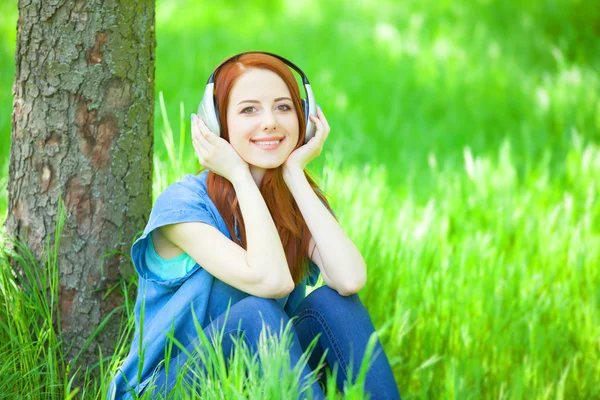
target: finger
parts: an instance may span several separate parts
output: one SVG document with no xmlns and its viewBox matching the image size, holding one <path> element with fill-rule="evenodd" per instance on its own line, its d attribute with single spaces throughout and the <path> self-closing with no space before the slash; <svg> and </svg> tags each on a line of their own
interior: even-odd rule
<svg viewBox="0 0 600 400">
<path fill-rule="evenodd" d="M 198 142 L 193 142 L 194 152 L 195 150 L 196 157 L 200 163 L 200 164 L 204 164 L 205 158 L 206 160 L 205 154 L 205 150 L 200 147 L 197 143 Z"/>
<path fill-rule="evenodd" d="M 315 145 L 319 150 L 319 154 L 321 152 L 324 146 L 325 141 L 327 140 L 328 132 L 325 128 L 321 120 L 317 118 L 314 118 L 315 124 L 317 127 L 317 131 L 315 135 L 317 138 Z"/>
<path fill-rule="evenodd" d="M 317 132 L 315 133 L 320 133 L 322 136 L 324 128 L 322 123 L 317 117 L 311 116 L 313 122 L 314 122 L 317 129 Z"/>
<path fill-rule="evenodd" d="M 204 126 L 201 119 L 197 116 L 195 116 L 194 119 L 194 125 L 198 134 L 198 138 L 200 139 L 204 139 L 205 140 Z"/>
<path fill-rule="evenodd" d="M 192 137 L 200 136 L 201 134 L 199 125 L 197 122 L 198 117 L 194 114 L 192 114 L 191 123 L 191 127 Z"/>
<path fill-rule="evenodd" d="M 194 135 L 200 139 L 204 138 L 203 127 L 201 123 L 201 120 L 197 115 L 193 115 L 192 122 L 192 127 Z"/>
<path fill-rule="evenodd" d="M 209 153 L 204 149 L 196 145 L 197 146 L 194 146 L 196 153 L 196 157 L 198 160 L 201 166 L 205 167 L 208 163 L 209 158 Z"/>
<path fill-rule="evenodd" d="M 211 131 L 210 130 L 201 118 L 197 117 L 196 116 L 196 121 L 198 125 L 200 133 L 205 139 L 208 143 L 213 144 L 214 144 L 215 137 L 216 135 Z"/>
<path fill-rule="evenodd" d="M 198 151 L 200 148 L 204 153 L 202 154 L 206 154 L 208 153 L 210 149 L 210 145 L 203 136 L 202 134 L 198 134 L 193 136 L 192 137 L 192 142 L 194 146 L 194 148 Z"/>
<path fill-rule="evenodd" d="M 317 108 L 317 115 L 318 115 L 320 120 L 321 120 L 326 131 L 330 131 L 330 127 L 327 120 L 324 115 L 320 106 L 318 107 Z"/>
<path fill-rule="evenodd" d="M 203 148 L 203 149 L 208 150 L 210 146 L 210 144 L 201 132 L 199 127 L 196 121 L 192 121 L 192 141 Z"/>
</svg>

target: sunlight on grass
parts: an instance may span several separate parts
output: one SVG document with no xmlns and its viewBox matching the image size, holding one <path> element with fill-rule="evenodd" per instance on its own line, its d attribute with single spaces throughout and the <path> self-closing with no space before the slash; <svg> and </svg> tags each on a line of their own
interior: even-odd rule
<svg viewBox="0 0 600 400">
<path fill-rule="evenodd" d="M 600 148 L 586 142 L 574 132 L 571 146 L 562 162 L 564 175 L 550 174 L 547 157 L 531 163 L 526 173 L 520 175 L 512 162 L 510 142 L 505 142 L 493 159 L 479 156 L 465 147 L 461 171 L 431 162 L 430 172 L 435 183 L 428 201 L 420 202 L 403 192 L 389 189 L 385 167 L 344 167 L 342 159 L 328 153 L 320 181 L 339 219 L 364 255 L 369 269 L 369 280 L 361 295 L 377 327 L 388 324 L 381 338 L 401 387 L 413 387 L 413 393 L 427 397 L 442 392 L 462 399 L 475 391 L 494 394 L 500 398 L 520 397 L 519 393 L 537 393 L 533 398 L 570 398 L 569 393 L 599 394 L 591 383 L 600 380 L 600 361 L 597 346 L 598 307 L 596 293 L 600 278 L 597 266 L 600 261 L 600 204 L 597 200 L 599 189 L 595 178 L 600 174 Z M 35 391 L 38 385 L 61 380 L 47 369 L 57 371 L 61 354 L 50 323 L 55 317 L 39 295 L 32 304 L 18 288 L 5 261 L 0 285 L 3 295 L 3 347 L 4 355 L 29 354 L 15 359 L 19 364 L 1 366 L 7 387 L 22 375 L 17 371 L 31 371 L 24 390 Z M 204 381 L 204 390 L 215 395 L 242 390 L 240 375 L 224 375 Z M 183 159 L 170 159 L 162 165 L 163 186 L 176 180 L 184 169 L 181 164 L 195 158 L 185 153 Z M 29 309 L 49 310 L 41 315 L 48 336 L 28 337 Z M 244 391 L 277 390 L 282 387 L 244 386 Z M 50 351 L 49 359 L 39 358 L 37 349 L 42 346 Z M 246 367 L 254 368 L 248 354 L 240 356 Z M 104 371 L 114 371 L 118 357 Z M 125 339 L 117 353 L 124 357 Z M 174 158 L 179 150 L 175 145 L 169 152 Z M 282 356 L 277 346 L 266 346 Z"/>
<path fill-rule="evenodd" d="M 306 72 L 332 129 L 323 154 L 308 166 L 330 200 L 340 222 L 361 251 L 368 265 L 368 281 L 360 296 L 373 318 L 404 398 L 584 399 L 600 398 L 600 294 L 600 183 L 600 99 L 598 21 L 591 1 L 531 2 L 477 1 L 430 3 L 415 1 L 332 1 L 327 3 L 259 0 L 263 7 L 232 1 L 158 0 L 157 9 L 156 93 L 153 199 L 170 184 L 199 169 L 189 137 L 189 113 L 195 112 L 209 73 L 225 56 L 252 49 L 278 52 L 296 62 Z M 9 239 L 0 238 L 0 398 L 105 398 L 109 377 L 126 355 L 133 331 L 133 299 L 127 298 L 122 310 L 123 331 L 115 353 L 102 355 L 100 365 L 74 372 L 64 360 L 56 309 L 57 264 L 51 255 L 56 243 L 47 243 L 47 258 L 37 263 L 21 244 L 16 270 L 9 265 Z M 208 378 L 196 382 L 208 397 L 281 396 L 281 390 L 300 390 L 292 375 L 265 382 L 242 341 L 234 356 L 229 373 L 223 369 L 224 355 L 214 354 L 206 360 L 214 367 Z M 4 73 L 0 77 L 0 156 L 0 219 L 8 214 L 7 188 L 15 46 L 16 0 L 0 4 L 0 64 Z M 345 396 L 336 393 L 335 381 L 328 379 L 328 398 L 362 398 L 361 386 L 349 387 Z M 264 346 L 276 366 L 286 362 L 280 342 Z M 131 281 L 116 288 L 127 295 Z M 319 43 L 317 48 L 307 48 L 305 43 Z M 76 388 L 73 377 L 83 378 Z"/>
<path fill-rule="evenodd" d="M 595 177 L 600 175 L 600 148 L 586 142 L 574 131 L 564 159 L 555 161 L 564 168 L 564 174 L 552 174 L 549 165 L 550 155 L 529 164 L 526 171 L 520 172 L 513 161 L 511 144 L 506 140 L 493 158 L 478 156 L 468 147 L 463 150 L 463 169 L 456 171 L 453 166 L 439 165 L 434 154 L 430 154 L 431 197 L 423 202 L 411 196 L 411 190 L 395 191 L 388 186 L 388 172 L 384 166 L 345 167 L 340 153 L 328 152 L 320 181 L 339 219 L 361 251 L 369 266 L 369 282 L 361 294 L 376 324 L 391 322 L 391 327 L 382 339 L 402 387 L 411 386 L 426 396 L 439 379 L 456 384 L 446 388 L 450 394 L 462 398 L 476 388 L 497 393 L 501 398 L 510 397 L 523 387 L 530 393 L 568 393 L 579 387 L 596 392 L 586 383 L 600 379 L 596 338 L 597 307 L 593 300 L 600 277 L 596 267 L 600 261 L 600 203 L 596 201 L 600 189 Z M 574 303 L 575 299 L 589 299 L 587 303 Z"/>
<path fill-rule="evenodd" d="M 574 134 L 571 148 L 560 162 L 566 169 L 566 177 L 549 174 L 548 157 L 531 164 L 528 172 L 520 177 L 512 160 L 510 142 L 504 142 L 495 160 L 476 156 L 468 147 L 464 151 L 464 169 L 459 171 L 431 166 L 434 183 L 429 200 L 421 204 L 405 194 L 395 193 L 386 186 L 385 168 L 345 168 L 342 162 L 332 157 L 323 172 L 324 191 L 333 195 L 332 203 L 338 217 L 366 258 L 370 278 L 362 296 L 375 322 L 395 321 L 383 343 L 392 359 L 401 387 L 412 387 L 417 395 L 432 396 L 431 389 L 440 381 L 454 384 L 445 388 L 447 396 L 465 398 L 474 393 L 495 393 L 502 398 L 520 397 L 520 392 L 560 398 L 583 389 L 597 395 L 597 389 L 589 383 L 600 380 L 597 325 L 599 321 L 597 290 L 600 279 L 598 268 L 600 261 L 600 204 L 597 200 L 600 188 L 596 178 L 600 173 L 600 147 L 583 142 L 581 136 Z"/>
</svg>

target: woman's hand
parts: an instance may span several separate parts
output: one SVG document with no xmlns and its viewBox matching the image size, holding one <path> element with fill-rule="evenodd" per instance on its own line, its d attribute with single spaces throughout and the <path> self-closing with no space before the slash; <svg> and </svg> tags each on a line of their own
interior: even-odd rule
<svg viewBox="0 0 600 400">
<path fill-rule="evenodd" d="M 215 173 L 225 178 L 231 182 L 237 177 L 245 173 L 249 173 L 249 165 L 242 159 L 229 142 L 213 133 L 197 115 L 192 114 L 192 124 L 191 122 L 192 141 L 195 151 L 201 165 L 208 168 Z"/>
<path fill-rule="evenodd" d="M 310 117 L 316 127 L 316 132 L 313 138 L 310 139 L 309 142 L 301 146 L 292 152 L 282 166 L 284 172 L 294 169 L 304 170 L 308 163 L 320 155 L 330 131 L 329 125 L 320 107 L 317 107 L 317 117 Z"/>
</svg>

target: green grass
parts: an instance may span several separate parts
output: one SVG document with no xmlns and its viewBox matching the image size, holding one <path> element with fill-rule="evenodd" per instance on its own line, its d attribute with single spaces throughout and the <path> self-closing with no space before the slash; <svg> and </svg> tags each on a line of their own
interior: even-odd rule
<svg viewBox="0 0 600 400">
<path fill-rule="evenodd" d="M 0 398 L 106 398 L 109 382 L 127 353 L 134 326 L 133 299 L 127 299 L 128 287 L 120 287 L 125 297 L 125 304 L 112 312 L 124 311 L 123 329 L 115 353 L 106 357 L 99 353 L 99 362 L 83 371 L 73 369 L 81 352 L 71 362 L 65 359 L 67 344 L 61 342 L 58 302 L 59 267 L 57 261 L 60 237 L 66 216 L 61 202 L 57 215 L 56 239 L 54 243 L 46 242 L 46 258 L 40 262 L 36 261 L 30 250 L 23 243 L 0 236 L 0 289 L 2 293 L 0 300 L 0 336 L 2 340 L 0 355 L 4 356 L 0 365 Z M 190 384 L 179 375 L 176 386 L 170 394 L 180 398 L 192 398 L 191 392 L 202 393 L 202 399 L 283 399 L 294 393 L 303 393 L 308 399 L 312 398 L 309 388 L 319 372 L 327 375 L 328 399 L 364 399 L 363 386 L 370 358 L 375 345 L 376 335 L 372 335 L 355 382 L 346 384 L 343 397 L 335 386 L 336 371 L 316 369 L 306 382 L 300 380 L 301 372 L 317 342 L 317 337 L 312 341 L 304 355 L 294 368 L 290 368 L 289 348 L 291 321 L 276 335 L 268 329 L 261 334 L 256 355 L 252 354 L 244 341 L 236 341 L 233 354 L 227 361 L 223 353 L 216 351 L 223 339 L 223 329 L 218 333 L 213 347 L 193 315 L 200 341 L 193 352 L 208 372 Z M 168 361 L 177 348 L 190 353 L 174 338 L 165 352 L 165 369 L 168 374 L 171 367 Z M 163 398 L 147 389 L 142 399 Z M 194 371 L 200 370 L 193 363 L 185 366 Z M 121 282 L 125 286 L 136 282 Z M 353 380 L 351 370 L 347 375 Z M 325 360 L 324 354 L 319 364 Z M 77 378 L 79 385 L 73 383 Z"/>
<path fill-rule="evenodd" d="M 226 56 L 248 49 L 272 50 L 293 59 L 307 74 L 332 128 L 324 153 L 309 166 L 331 198 L 337 216 L 368 262 L 369 280 L 360 295 L 380 333 L 404 399 L 587 399 L 600 398 L 600 279 L 598 269 L 600 262 L 600 99 L 600 8 L 591 0 L 421 2 L 416 1 L 242 2 L 158 1 L 157 24 L 154 197 L 169 183 L 198 169 L 189 140 L 188 114 L 195 110 L 209 72 Z M 75 397 L 100 398 L 108 382 L 106 377 L 126 351 L 132 320 L 125 317 L 122 343 L 113 358 L 105 355 L 101 382 L 88 375 L 81 387 L 68 386 L 73 373 L 61 374 L 68 367 L 55 326 L 58 317 L 42 296 L 19 291 L 4 262 L 0 271 L 0 399 L 16 389 L 21 397 L 44 398 L 53 390 L 64 397 L 76 390 Z M 10 110 L 14 52 L 15 1 L 1 4 L 0 108 Z M 241 386 L 241 375 L 220 373 L 216 381 L 229 383 L 207 390 L 255 393 L 261 386 L 252 380 Z M 10 122 L 9 111 L 0 114 L 0 163 L 7 169 Z M 8 212 L 5 192 L 0 197 L 0 216 Z M 52 281 L 53 268 L 47 268 L 46 286 Z M 131 304 L 124 306 L 124 316 L 131 315 Z M 347 396 L 360 398 L 360 387 Z M 3 172 L 0 186 L 8 184 Z M 241 351 L 238 360 L 249 360 Z"/>
</svg>

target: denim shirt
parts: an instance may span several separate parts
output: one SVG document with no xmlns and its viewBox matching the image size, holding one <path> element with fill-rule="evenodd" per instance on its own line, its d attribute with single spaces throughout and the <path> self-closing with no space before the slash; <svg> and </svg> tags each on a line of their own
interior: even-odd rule
<svg viewBox="0 0 600 400">
<path fill-rule="evenodd" d="M 187 175 L 182 180 L 171 185 L 157 198 L 143 233 L 134 243 L 131 250 L 132 261 L 139 277 L 137 297 L 134 309 L 135 319 L 135 331 L 129 354 L 111 381 L 108 392 L 108 399 L 133 399 L 132 393 L 139 394 L 149 382 L 154 371 L 159 369 L 165 356 L 165 347 L 170 341 L 169 336 L 173 331 L 173 337 L 179 341 L 184 348 L 196 338 L 196 320 L 204 328 L 225 311 L 230 300 L 232 305 L 249 295 L 216 278 L 196 263 L 193 269 L 184 276 L 172 279 L 162 280 L 148 269 L 144 255 L 153 230 L 165 225 L 186 222 L 203 222 L 215 227 L 227 237 L 231 238 L 225 222 L 207 193 L 206 184 L 207 170 L 198 175 Z M 305 297 L 307 285 L 314 286 L 319 278 L 319 268 L 309 259 L 309 275 L 287 296 L 278 300 L 288 315 L 292 315 L 296 308 Z M 176 356 L 179 348 L 173 344 L 172 356 Z M 236 237 L 241 238 L 236 224 Z M 195 318 L 190 318 L 192 311 Z"/>
</svg>

